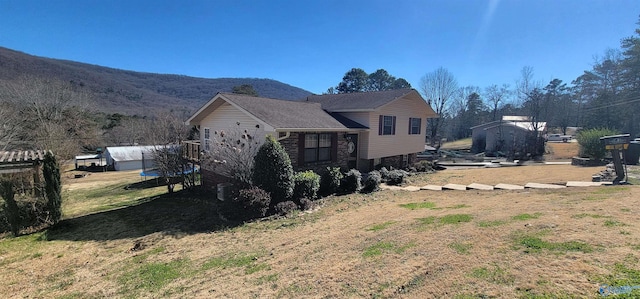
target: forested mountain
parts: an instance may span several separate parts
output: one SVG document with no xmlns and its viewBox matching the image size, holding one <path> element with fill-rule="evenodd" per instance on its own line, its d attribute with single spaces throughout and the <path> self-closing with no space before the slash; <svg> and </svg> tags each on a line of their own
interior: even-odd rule
<svg viewBox="0 0 640 299">
<path fill-rule="evenodd" d="M 49 80 L 68 82 L 92 97 L 98 111 L 110 113 L 133 114 L 145 115 L 159 109 L 179 111 L 187 114 L 196 110 L 218 92 L 231 92 L 233 87 L 245 84 L 253 86 L 260 96 L 274 98 L 295 100 L 305 97 L 311 93 L 305 90 L 270 79 L 244 78 L 228 78 L 206 79 L 179 75 L 146 73 L 116 69 L 71 61 L 39 57 L 0 47 L 0 80 L 14 80 L 24 77 L 37 77 Z"/>
</svg>

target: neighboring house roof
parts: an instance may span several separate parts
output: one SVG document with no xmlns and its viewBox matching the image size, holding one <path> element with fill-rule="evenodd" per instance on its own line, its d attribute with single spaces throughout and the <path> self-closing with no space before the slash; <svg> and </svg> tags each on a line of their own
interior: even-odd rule
<svg viewBox="0 0 640 299">
<path fill-rule="evenodd" d="M 191 124 L 196 124 L 222 104 L 223 102 L 227 102 L 255 119 L 272 127 L 276 130 L 309 130 L 313 129 L 343 131 L 347 131 L 348 127 L 343 124 L 324 111 L 319 103 L 312 103 L 301 101 L 291 101 L 249 96 L 245 95 L 226 93 L 218 93 L 192 116 L 186 121 Z"/>
<path fill-rule="evenodd" d="M 503 123 L 495 125 L 485 128 L 485 130 L 487 130 L 495 128 L 502 126 L 510 126 L 526 131 L 534 131 L 534 127 L 532 123 L 530 122 L 503 122 Z M 546 122 L 539 122 L 537 124 L 538 130 L 536 131 L 541 132 L 542 132 L 546 130 Z"/>
<path fill-rule="evenodd" d="M 503 122 L 504 121 L 512 121 L 525 122 L 530 121 L 531 118 L 528 116 L 506 116 L 506 115 L 502 117 Z"/>
<path fill-rule="evenodd" d="M 304 100 L 308 102 L 322 103 L 322 108 L 330 112 L 360 112 L 373 111 L 390 103 L 400 98 L 411 96 L 417 96 L 422 99 L 418 92 L 413 89 L 397 89 L 399 90 L 394 90 L 370 92 L 352 93 L 336 94 L 314 95 L 308 96 Z M 433 116 L 436 116 L 430 106 L 425 103 L 425 105 L 429 106 L 430 111 Z"/>
<path fill-rule="evenodd" d="M 151 146 L 129 146 L 111 147 L 107 147 L 106 151 L 111 158 L 115 161 L 135 161 L 142 160 L 142 153 L 145 153 L 145 158 L 149 159 L 153 159 L 152 155 L 154 150 L 162 146 Z"/>
</svg>

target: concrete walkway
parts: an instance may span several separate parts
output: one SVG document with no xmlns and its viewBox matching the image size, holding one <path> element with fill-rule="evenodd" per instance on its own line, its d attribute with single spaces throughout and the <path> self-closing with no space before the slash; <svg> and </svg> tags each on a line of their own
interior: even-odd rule
<svg viewBox="0 0 640 299">
<path fill-rule="evenodd" d="M 612 182 L 596 182 L 574 181 L 570 181 L 563 185 L 557 184 L 529 183 L 522 185 L 505 184 L 489 185 L 474 183 L 469 185 L 453 184 L 447 184 L 442 186 L 438 185 L 412 186 L 392 186 L 382 183 L 379 187 L 384 190 L 402 190 L 412 192 L 424 190 L 433 191 L 456 190 L 460 191 L 469 190 L 481 190 L 485 191 L 496 190 L 513 190 L 536 189 L 561 189 L 569 187 L 587 187 L 612 185 Z"/>
</svg>

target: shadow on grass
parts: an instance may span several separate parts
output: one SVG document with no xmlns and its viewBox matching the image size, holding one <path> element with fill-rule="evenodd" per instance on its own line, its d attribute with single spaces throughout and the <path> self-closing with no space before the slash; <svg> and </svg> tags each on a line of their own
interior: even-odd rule
<svg viewBox="0 0 640 299">
<path fill-rule="evenodd" d="M 149 198 L 140 199 L 138 204 L 116 209 L 63 220 L 47 231 L 46 240 L 99 241 L 114 240 L 128 238 L 136 238 L 159 232 L 175 236 L 223 230 L 238 226 L 242 222 L 231 222 L 225 221 L 219 217 L 213 194 L 206 194 L 194 191 L 179 191 L 172 194 L 165 194 Z"/>
</svg>

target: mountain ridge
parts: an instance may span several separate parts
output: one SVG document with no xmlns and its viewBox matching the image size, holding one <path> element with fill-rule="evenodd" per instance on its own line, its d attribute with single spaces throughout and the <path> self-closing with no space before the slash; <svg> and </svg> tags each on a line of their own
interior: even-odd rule
<svg viewBox="0 0 640 299">
<path fill-rule="evenodd" d="M 93 99 L 97 110 L 102 112 L 113 113 L 146 115 L 152 111 L 160 109 L 178 111 L 188 114 L 198 109 L 219 92 L 231 92 L 233 87 L 244 84 L 251 84 L 261 97 L 291 100 L 297 100 L 305 97 L 313 93 L 303 89 L 271 79 L 261 78 L 203 78 L 174 74 L 162 74 L 120 69 L 74 61 L 42 57 L 32 55 L 0 46 L 0 80 L 15 80 L 20 77 L 31 76 L 57 80 L 70 83 L 79 89 L 88 92 Z"/>
</svg>

